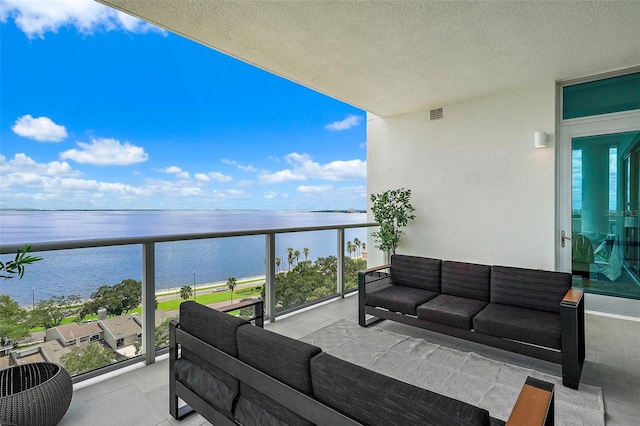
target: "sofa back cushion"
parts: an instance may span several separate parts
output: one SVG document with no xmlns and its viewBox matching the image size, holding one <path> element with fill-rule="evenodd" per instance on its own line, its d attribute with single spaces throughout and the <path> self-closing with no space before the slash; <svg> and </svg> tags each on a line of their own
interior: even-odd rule
<svg viewBox="0 0 640 426">
<path fill-rule="evenodd" d="M 334 357 L 326 353 L 322 353 L 311 359 L 311 368 L 314 396 L 322 402 L 364 424 L 371 425 L 394 425 L 403 426 L 408 424 L 433 425 L 490 425 L 490 419 L 488 411 L 454 399 L 423 389 Z"/>
<path fill-rule="evenodd" d="M 414 256 L 396 254 L 392 256 L 390 270 L 392 284 L 406 286 L 428 290 L 440 293 L 441 263 L 441 259 L 436 259 Z"/>
<path fill-rule="evenodd" d="M 182 330 L 234 357 L 238 357 L 236 331 L 240 326 L 250 324 L 243 319 L 223 313 L 192 301 L 187 301 L 180 304 L 180 326 Z M 198 365 L 232 389 L 238 392 L 239 382 L 230 375 L 186 348 L 182 348 L 181 357 Z"/>
<path fill-rule="evenodd" d="M 571 273 L 558 272 L 501 266 L 493 266 L 491 274 L 490 302 L 519 307 L 551 312 L 560 313 L 560 307 L 562 299 L 571 286 Z"/>
<path fill-rule="evenodd" d="M 491 266 L 461 262 L 445 261 L 442 264 L 441 293 L 446 294 L 489 302 Z"/>
<path fill-rule="evenodd" d="M 312 394 L 312 386 L 310 368 L 310 360 L 322 351 L 318 347 L 268 331 L 258 327 L 246 326 L 238 329 L 238 349 L 239 359 L 247 364 L 296 389 L 310 395 Z M 256 419 L 276 418 L 290 425 L 308 425 L 309 422 L 246 384 L 241 382 L 240 397 L 236 410 L 236 419 L 243 425 L 261 424 Z M 261 409 L 268 413 L 260 413 Z"/>
</svg>

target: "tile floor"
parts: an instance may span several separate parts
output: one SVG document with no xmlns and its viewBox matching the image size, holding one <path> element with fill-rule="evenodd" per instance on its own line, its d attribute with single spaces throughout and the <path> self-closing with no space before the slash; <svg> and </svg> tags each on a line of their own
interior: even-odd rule
<svg viewBox="0 0 640 426">
<path fill-rule="evenodd" d="M 181 425 L 187 426 L 208 425 L 207 421 L 198 415 L 191 415 L 180 423 L 170 416 L 168 410 L 168 362 L 166 358 L 152 365 L 136 369 L 92 385 L 78 384 L 70 408 L 59 425 L 63 426 L 74 425 L 86 426 L 115 425 L 158 426 Z M 640 424 L 640 322 L 587 314 L 586 319 L 587 352 L 581 382 L 603 388 L 607 425 L 631 426 Z M 488 357 L 557 375 L 561 373 L 558 365 L 507 352 L 451 337 L 384 320 L 377 327 L 423 339 L 463 351 L 473 351 Z M 353 296 L 282 319 L 266 326 L 271 330 L 293 338 L 298 338 L 340 319 L 357 320 L 357 298 Z"/>
</svg>

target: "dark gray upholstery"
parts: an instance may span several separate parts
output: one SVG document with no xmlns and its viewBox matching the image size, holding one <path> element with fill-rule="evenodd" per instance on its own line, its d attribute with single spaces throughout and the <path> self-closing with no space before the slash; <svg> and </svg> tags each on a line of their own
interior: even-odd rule
<svg viewBox="0 0 640 426">
<path fill-rule="evenodd" d="M 202 397 L 209 401 L 227 415 L 231 416 L 233 402 L 239 390 L 239 381 L 227 373 L 183 347 L 181 359 L 176 364 L 178 379 Z M 187 301 L 180 304 L 180 325 L 182 330 L 234 357 L 238 356 L 236 333 L 238 327 L 249 324 L 247 321 L 212 309 L 192 301 Z M 208 386 L 212 386 L 212 390 L 208 388 L 204 394 L 199 393 Z M 192 366 L 199 366 L 201 371 L 192 368 Z"/>
<path fill-rule="evenodd" d="M 495 303 L 551 312 L 560 313 L 560 304 L 565 294 L 571 287 L 571 274 L 567 273 L 500 266 L 493 266 L 491 274 L 490 302 Z"/>
<path fill-rule="evenodd" d="M 236 380 L 236 385 L 233 389 L 227 385 L 208 371 L 206 371 L 199 366 L 188 360 L 181 358 L 176 361 L 175 368 L 177 374 L 180 381 L 206 401 L 228 417 L 233 418 L 232 410 L 233 404 L 239 389 Z"/>
<path fill-rule="evenodd" d="M 517 307 L 491 303 L 473 318 L 473 327 L 476 332 L 535 344 L 561 350 L 561 321 L 560 314 Z"/>
<path fill-rule="evenodd" d="M 296 389 L 311 395 L 313 390 L 312 386 L 309 361 L 315 355 L 321 352 L 320 348 L 254 326 L 246 326 L 238 329 L 237 334 L 239 359 L 249 365 Z M 256 421 L 255 407 L 249 406 L 248 402 L 266 411 L 271 415 L 290 425 L 310 425 L 308 421 L 250 387 L 241 382 L 240 397 L 237 404 L 235 416 L 238 421 L 245 426 L 263 424 Z"/>
<path fill-rule="evenodd" d="M 456 296 L 484 301 L 488 302 L 490 294 L 490 282 L 491 266 L 485 265 L 451 261 L 444 261 L 442 264 L 441 293 Z"/>
<path fill-rule="evenodd" d="M 393 284 L 423 289 L 439 293 L 440 289 L 441 266 L 442 260 L 413 256 L 395 254 L 392 256 L 390 270 L 391 279 Z"/>
<path fill-rule="evenodd" d="M 489 413 L 485 410 L 406 383 L 339 359 L 323 352 L 311 359 L 311 372 L 313 380 L 314 394 L 317 399 L 362 423 L 373 426 L 442 425 L 490 425 Z"/>
<path fill-rule="evenodd" d="M 446 294 L 441 294 L 433 299 L 417 307 L 417 314 L 418 318 L 467 330 L 471 330 L 474 316 L 478 314 L 488 303 L 484 301 L 454 296 Z"/>
<path fill-rule="evenodd" d="M 369 306 L 381 307 L 394 312 L 398 312 L 416 316 L 416 307 L 427 301 L 432 299 L 438 295 L 437 292 L 399 285 L 392 285 L 392 286 L 366 294 L 365 304 Z"/>
</svg>

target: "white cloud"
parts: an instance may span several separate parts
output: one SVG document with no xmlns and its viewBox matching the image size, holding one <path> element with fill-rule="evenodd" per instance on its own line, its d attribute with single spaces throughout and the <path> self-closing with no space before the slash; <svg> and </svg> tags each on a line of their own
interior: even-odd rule
<svg viewBox="0 0 640 426">
<path fill-rule="evenodd" d="M 122 143 L 114 139 L 99 138 L 92 140 L 91 144 L 78 142 L 79 149 L 73 149 L 65 151 L 60 154 L 60 159 L 69 159 L 79 163 L 99 165 L 128 165 L 143 162 L 148 159 L 148 155 L 142 147 L 132 145 L 128 142 Z"/>
<path fill-rule="evenodd" d="M 228 182 L 233 180 L 234 179 L 230 176 L 217 172 L 211 172 L 207 175 L 212 179 L 221 182 Z"/>
<path fill-rule="evenodd" d="M 251 165 L 242 165 L 240 164 L 235 160 L 222 159 L 221 161 L 226 164 L 233 165 L 237 167 L 241 170 L 247 172 L 254 173 L 258 171 L 258 169 Z"/>
<path fill-rule="evenodd" d="M 177 174 L 182 172 L 182 169 L 176 166 L 169 166 L 164 169 L 161 170 L 165 173 L 172 174 Z"/>
<path fill-rule="evenodd" d="M 295 189 L 299 192 L 307 194 L 311 194 L 324 193 L 334 190 L 332 185 L 318 185 L 316 186 L 299 186 Z"/>
<path fill-rule="evenodd" d="M 334 161 L 326 164 L 322 164 L 312 161 L 311 157 L 307 154 L 290 153 L 285 158 L 292 168 L 279 171 L 274 173 L 264 172 L 259 175 L 260 182 L 264 184 L 280 183 L 287 181 L 303 181 L 309 179 L 319 179 L 331 181 L 340 181 L 366 179 L 366 162 L 358 159 L 346 161 Z"/>
<path fill-rule="evenodd" d="M 36 140 L 42 142 L 59 142 L 67 137 L 67 132 L 64 126 L 56 124 L 48 117 L 41 117 L 35 118 L 28 114 L 18 118 L 12 128 L 13 132 L 20 136 Z"/>
<path fill-rule="evenodd" d="M 217 190 L 213 191 L 213 197 L 220 199 L 243 199 L 252 198 L 251 194 L 244 191 L 232 189 L 226 190 Z"/>
<path fill-rule="evenodd" d="M 204 182 L 208 182 L 211 180 L 206 174 L 200 173 L 196 173 L 194 177 L 196 178 L 194 179 Z"/>
<path fill-rule="evenodd" d="M 8 160 L 3 156 L 0 155 L 0 173 L 14 173 L 19 174 L 41 176 L 39 175 L 50 176 L 81 176 L 80 172 L 72 170 L 71 166 L 66 162 L 55 161 L 47 163 L 38 163 L 34 160 L 23 153 L 14 154 L 14 159 Z"/>
<path fill-rule="evenodd" d="M 279 194 L 278 193 L 273 191 L 269 191 L 269 192 L 264 193 L 263 198 L 268 199 L 273 199 L 277 198 Z"/>
<path fill-rule="evenodd" d="M 336 121 L 326 125 L 325 128 L 331 131 L 342 131 L 347 130 L 355 126 L 359 125 L 362 120 L 362 116 L 350 115 L 344 119 L 340 121 Z"/>
<path fill-rule="evenodd" d="M 125 31 L 136 33 L 158 32 L 164 35 L 165 31 L 153 25 L 91 0 L 3 0 L 0 4 L 0 21 L 4 23 L 9 18 L 13 18 L 17 26 L 31 39 L 36 37 L 43 38 L 46 32 L 57 32 L 62 26 L 74 26 L 81 34 L 91 34 L 97 31 Z"/>
</svg>

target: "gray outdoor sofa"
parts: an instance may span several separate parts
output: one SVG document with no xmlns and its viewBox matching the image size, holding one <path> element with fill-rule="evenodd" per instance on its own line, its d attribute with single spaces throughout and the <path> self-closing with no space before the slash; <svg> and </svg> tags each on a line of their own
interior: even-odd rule
<svg viewBox="0 0 640 426">
<path fill-rule="evenodd" d="M 391 264 L 359 272 L 359 323 L 363 327 L 381 319 L 392 320 L 561 364 L 564 386 L 578 389 L 585 354 L 584 329 L 584 305 L 581 290 L 571 290 L 571 274 L 567 273 L 500 266 L 491 266 L 396 254 L 391 259 Z M 376 317 L 367 321 L 366 315 Z"/>
<path fill-rule="evenodd" d="M 505 425 L 501 421 L 490 417 L 486 410 L 403 382 L 342 360 L 325 353 L 318 347 L 253 326 L 245 320 L 225 314 L 190 301 L 180 305 L 180 320 L 174 320 L 170 326 L 170 414 L 179 420 L 195 410 L 214 425 L 274 426 L 297 425 Z M 552 385 L 544 391 L 549 395 L 549 405 L 542 413 L 540 424 L 553 424 L 553 389 Z M 528 381 L 523 391 L 513 412 L 530 418 L 531 410 L 526 404 L 525 388 L 533 383 Z M 179 398 L 188 404 L 179 408 Z M 545 389 L 545 381 L 535 388 Z"/>
</svg>

